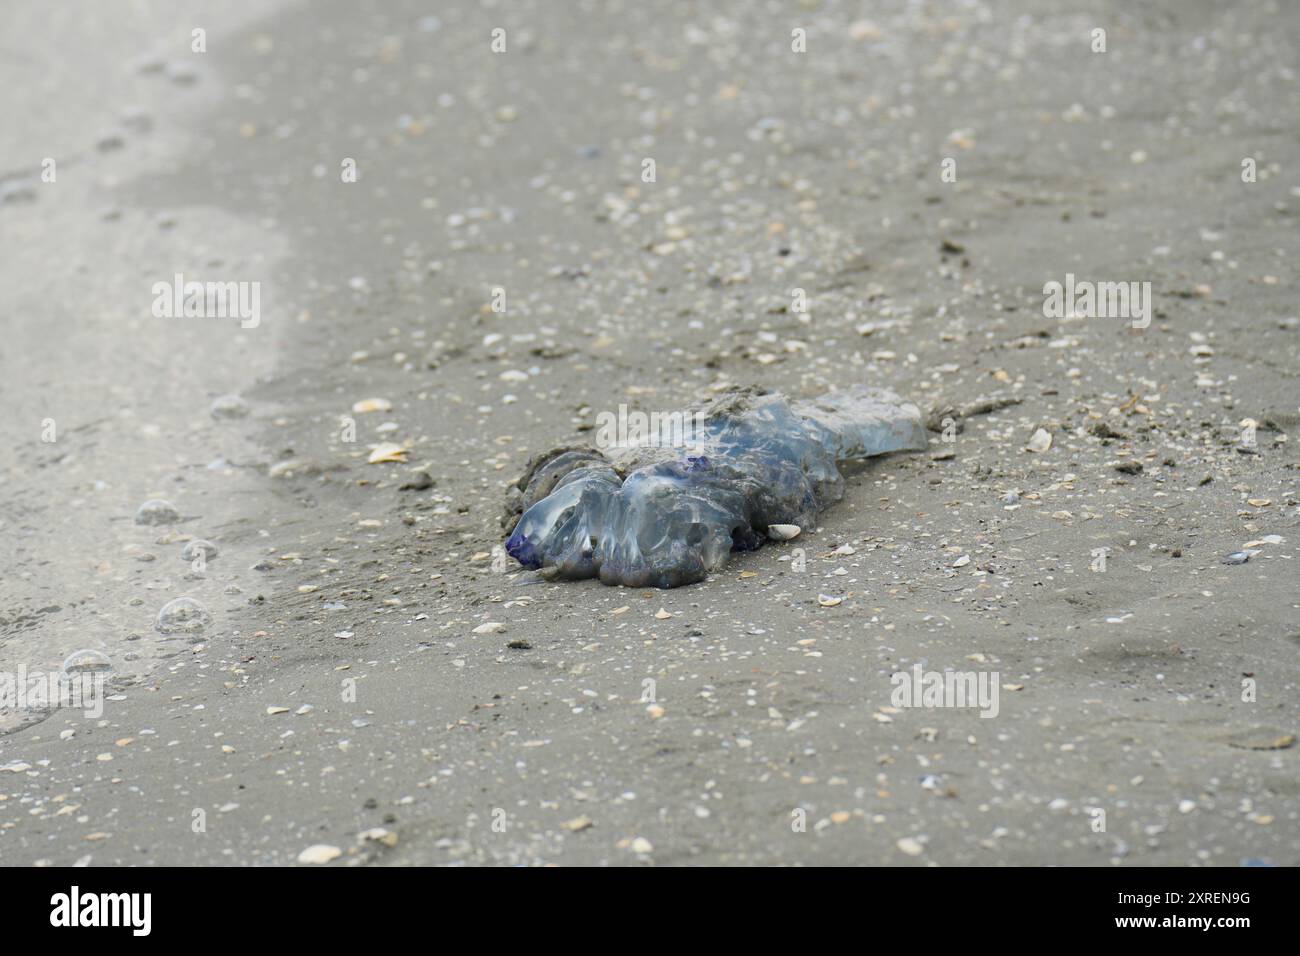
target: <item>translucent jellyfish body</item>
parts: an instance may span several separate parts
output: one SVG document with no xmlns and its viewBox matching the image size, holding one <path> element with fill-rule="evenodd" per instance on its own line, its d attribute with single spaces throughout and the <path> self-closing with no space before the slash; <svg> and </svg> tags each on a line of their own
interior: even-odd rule
<svg viewBox="0 0 1300 956">
<path fill-rule="evenodd" d="M 513 491 L 513 508 L 521 513 L 506 543 L 506 551 L 527 568 L 544 568 L 566 580 L 595 577 L 614 586 L 671 588 L 697 582 L 724 564 L 731 551 L 758 549 L 771 525 L 811 526 L 818 512 L 843 496 L 840 464 L 885 453 L 926 448 L 927 438 L 918 409 L 889 391 L 859 386 L 808 400 L 790 401 L 780 395 L 736 388 L 683 413 L 670 444 L 641 440 L 615 444 L 602 450 L 563 448 L 536 457 Z"/>
</svg>

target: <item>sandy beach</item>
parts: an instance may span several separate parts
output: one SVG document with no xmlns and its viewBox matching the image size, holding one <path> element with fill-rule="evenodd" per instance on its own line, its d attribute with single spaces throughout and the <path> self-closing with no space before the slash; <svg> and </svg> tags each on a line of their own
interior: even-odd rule
<svg viewBox="0 0 1300 956">
<path fill-rule="evenodd" d="M 106 665 L 100 711 L 0 703 L 0 865 L 484 865 L 1293 866 L 1300 863 L 1300 457 L 1297 98 L 1300 11 L 1280 2 L 909 3 L 342 3 L 13 3 L 0 49 L 0 384 L 8 410 L 0 423 L 0 679 L 66 673 L 76 651 Z M 858 383 L 891 389 L 917 405 L 929 424 L 929 448 L 851 467 L 841 499 L 795 537 L 734 556 L 702 582 L 666 591 L 551 580 L 503 555 L 506 491 L 536 452 L 591 441 L 602 412 L 670 412 L 739 385 L 805 398 Z M 185 282 L 231 284 L 223 309 L 185 315 Z M 927 675 L 968 674 L 980 700 L 925 699 Z"/>
</svg>

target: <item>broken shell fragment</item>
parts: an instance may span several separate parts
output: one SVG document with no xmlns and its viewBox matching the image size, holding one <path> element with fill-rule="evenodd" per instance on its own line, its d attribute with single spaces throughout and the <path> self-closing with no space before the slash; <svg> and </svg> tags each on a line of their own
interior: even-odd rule
<svg viewBox="0 0 1300 956">
<path fill-rule="evenodd" d="M 1247 563 L 1251 558 L 1260 552 L 1257 550 L 1251 549 L 1229 553 L 1221 562 L 1226 565 L 1239 565 Z"/>
<path fill-rule="evenodd" d="M 1041 454 L 1050 449 L 1052 445 L 1052 437 L 1050 433 L 1043 428 L 1039 428 L 1030 439 L 1026 448 L 1032 452 Z"/>
<path fill-rule="evenodd" d="M 777 541 L 783 541 L 790 540 L 798 536 L 802 530 L 800 526 L 792 524 L 772 524 L 767 526 L 767 536 L 771 539 Z"/>
<path fill-rule="evenodd" d="M 368 462 L 372 464 L 391 462 L 406 462 L 408 450 L 402 446 L 392 443 L 381 443 L 373 448 L 368 458 Z"/>
</svg>

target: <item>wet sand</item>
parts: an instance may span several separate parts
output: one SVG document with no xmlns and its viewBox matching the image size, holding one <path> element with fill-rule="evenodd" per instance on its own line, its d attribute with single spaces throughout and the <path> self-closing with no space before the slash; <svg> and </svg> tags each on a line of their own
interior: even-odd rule
<svg viewBox="0 0 1300 956">
<path fill-rule="evenodd" d="M 1295 67 L 1300 17 L 1277 3 L 1128 5 L 978 4 L 951 9 L 816 4 L 778 13 L 748 5 L 442 5 L 254 4 L 238 23 L 193 4 L 132 4 L 127 16 L 73 3 L 56 23 L 39 3 L 17 3 L 0 58 L 0 286 L 8 333 L 0 348 L 8 458 L 0 487 L 0 664 L 50 670 L 80 647 L 113 659 L 112 697 L 98 720 L 70 710 L 0 713 L 0 863 L 288 865 L 318 844 L 333 864 L 501 864 L 1296 865 L 1297 836 L 1297 421 Z M 587 439 L 602 410 L 669 411 L 730 385 L 758 384 L 801 397 L 860 382 L 892 388 L 926 410 L 1015 401 L 932 434 L 931 451 L 878 460 L 848 476 L 845 498 L 796 539 L 739 556 L 704 583 L 664 592 L 549 582 L 495 558 L 505 489 L 535 451 Z M 151 287 L 175 275 L 260 284 L 261 322 L 153 316 Z M 1045 316 L 1043 286 L 1067 278 L 1152 283 L 1152 321 Z M 915 668 L 997 674 L 999 709 L 895 707 L 892 676 Z M 212 622 L 192 635 L 158 634 L 158 609 L 182 595 L 202 601 Z M 156 528 L 131 520 L 148 498 L 167 498 L 184 520 Z M 211 539 L 221 551 L 201 574 L 179 558 L 187 539 Z M 213 417 L 214 399 L 240 394 L 247 416 Z M 368 462 L 382 444 L 401 445 L 404 461 Z M 57 158 L 57 182 L 39 182 L 42 158 Z M 192 28 L 207 29 L 207 52 L 191 53 Z M 793 28 L 807 29 L 807 53 L 791 51 Z"/>
</svg>

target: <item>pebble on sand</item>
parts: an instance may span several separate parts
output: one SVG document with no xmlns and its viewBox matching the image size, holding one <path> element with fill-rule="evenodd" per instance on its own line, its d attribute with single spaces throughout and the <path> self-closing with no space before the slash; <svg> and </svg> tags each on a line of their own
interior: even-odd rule
<svg viewBox="0 0 1300 956">
<path fill-rule="evenodd" d="M 181 516 L 175 507 L 165 500 L 159 499 L 151 499 L 139 506 L 134 519 L 135 523 L 141 525 L 154 525 L 171 524 L 179 521 Z"/>
<path fill-rule="evenodd" d="M 342 851 L 337 847 L 329 845 L 317 844 L 308 847 L 299 853 L 297 860 L 302 864 L 324 864 L 336 859 L 342 855 Z"/>
<path fill-rule="evenodd" d="M 390 830 L 380 827 L 375 827 L 361 832 L 358 837 L 365 842 L 377 842 L 383 845 L 391 848 L 396 846 L 398 842 L 398 835 Z"/>
<path fill-rule="evenodd" d="M 899 850 L 910 856 L 920 856 L 924 851 L 924 847 L 918 840 L 912 837 L 903 837 L 898 840 L 896 844 Z"/>
<path fill-rule="evenodd" d="M 215 419 L 233 419 L 242 418 L 248 415 L 249 408 L 246 402 L 237 394 L 226 394 L 214 399 L 210 406 L 210 415 Z"/>
</svg>

